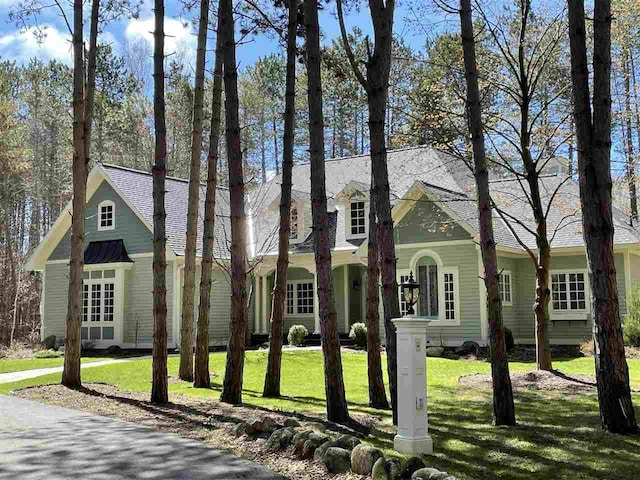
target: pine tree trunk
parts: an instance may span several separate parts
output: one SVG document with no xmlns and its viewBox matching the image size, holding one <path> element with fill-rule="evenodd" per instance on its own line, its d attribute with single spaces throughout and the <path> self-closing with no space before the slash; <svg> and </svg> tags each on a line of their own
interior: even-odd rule
<svg viewBox="0 0 640 480">
<path fill-rule="evenodd" d="M 204 220 L 202 262 L 201 269 L 200 292 L 196 346 L 194 388 L 210 388 L 209 357 L 209 320 L 211 285 L 211 278 L 213 263 L 213 250 L 215 239 L 215 213 L 220 133 L 222 99 L 223 67 L 222 36 L 218 33 L 216 39 L 215 62 L 213 77 L 212 112 L 209 143 L 207 187 L 206 192 Z M 217 32 L 220 32 L 222 14 L 219 6 Z"/>
<path fill-rule="evenodd" d="M 322 98 L 321 68 L 318 14 L 317 0 L 304 0 L 304 5 L 306 40 L 306 55 L 308 78 L 308 90 L 311 179 L 311 195 L 314 247 L 316 270 L 320 325 L 323 354 L 327 416 L 330 421 L 342 423 L 349 421 L 349 415 L 344 386 L 342 365 L 332 278 L 328 220 L 324 155 L 324 128 Z"/>
<path fill-rule="evenodd" d="M 185 245 L 184 283 L 182 303 L 182 315 L 179 378 L 184 381 L 193 381 L 193 321 L 194 301 L 197 227 L 200 191 L 200 173 L 202 142 L 203 108 L 206 47 L 208 28 L 209 0 L 201 0 L 197 46 L 193 114 L 191 148 L 191 157 L 187 219 L 186 246 Z"/>
<path fill-rule="evenodd" d="M 624 96 L 625 106 L 625 121 L 627 144 L 627 179 L 630 198 L 630 224 L 633 225 L 638 219 L 638 202 L 637 195 L 636 174 L 637 164 L 634 151 L 632 123 L 631 96 L 629 57 L 628 49 L 625 46 L 623 49 L 623 70 L 625 94 Z"/>
<path fill-rule="evenodd" d="M 289 0 L 288 13 L 286 84 L 285 89 L 285 105 L 281 194 L 280 203 L 280 215 L 277 264 L 271 316 L 270 345 L 263 393 L 265 397 L 280 397 L 282 350 L 282 326 L 284 319 L 286 303 L 286 290 L 289 259 L 288 255 L 290 230 L 290 216 L 293 162 L 295 134 L 295 80 L 297 27 L 298 23 L 297 16 L 298 0 Z"/>
<path fill-rule="evenodd" d="M 484 136 L 475 49 L 471 4 L 471 0 L 461 0 L 460 18 L 461 23 L 463 54 L 466 74 L 467 94 L 467 109 L 468 121 L 473 150 L 474 170 L 478 199 L 480 243 L 484 269 L 484 280 L 487 293 L 487 299 L 493 393 L 493 417 L 495 425 L 515 425 L 516 421 L 503 324 L 501 300 L 499 294 L 499 274 L 497 266 L 497 256 L 493 230 L 489 178 L 484 142 Z"/>
<path fill-rule="evenodd" d="M 167 344 L 166 259 L 166 232 L 165 228 L 166 220 L 165 196 L 166 160 L 166 138 L 164 66 L 164 0 L 155 0 L 154 63 L 154 107 L 155 147 L 153 172 L 153 217 L 154 221 L 153 244 L 153 333 L 152 364 L 152 382 L 151 403 L 164 403 L 168 401 Z"/>
<path fill-rule="evenodd" d="M 70 388 L 81 388 L 80 358 L 81 354 L 81 341 L 82 275 L 84 260 L 84 227 L 87 167 L 86 159 L 85 140 L 83 37 L 83 2 L 79 0 L 74 0 L 74 20 L 73 43 L 74 60 L 73 79 L 73 188 L 71 238 L 71 248 L 69 272 L 69 291 L 68 310 L 66 320 L 64 365 L 62 377 L 62 384 Z"/>
<path fill-rule="evenodd" d="M 380 275 L 377 239 L 379 232 L 376 215 L 374 198 L 370 198 L 369 224 L 367 258 L 367 308 L 366 312 L 367 328 L 367 350 L 369 397 L 369 405 L 374 408 L 388 409 L 389 405 L 386 395 L 383 377 L 380 350 L 379 325 L 379 279 Z M 370 184 L 373 188 L 373 176 Z"/>
<path fill-rule="evenodd" d="M 613 233 L 610 159 L 611 137 L 611 95 L 610 88 L 611 66 L 611 6 L 609 0 L 596 0 L 594 14 L 593 116 L 591 110 L 587 56 L 584 0 L 568 0 L 569 30 L 574 111 L 576 129 L 583 227 L 588 261 L 594 331 L 595 363 L 600 414 L 603 427 L 613 433 L 627 433 L 638 432 L 630 390 L 628 368 L 625 356 L 620 317 L 613 248 Z"/>
<path fill-rule="evenodd" d="M 90 162 L 92 125 L 94 113 L 95 86 L 96 82 L 97 41 L 100 4 L 100 0 L 93 0 L 90 21 L 90 31 L 89 48 L 87 56 L 87 69 L 86 76 L 87 82 L 85 92 L 84 122 L 85 136 L 85 161 L 88 165 Z M 88 175 L 88 167 L 86 172 Z"/>
<path fill-rule="evenodd" d="M 232 0 L 222 0 L 221 12 L 223 17 L 221 32 L 223 36 L 226 140 L 229 170 L 230 207 L 231 221 L 231 285 L 232 289 L 231 312 L 231 330 L 227 353 L 226 366 L 221 401 L 233 404 L 242 404 L 242 391 L 244 359 L 247 331 L 247 293 L 246 270 L 247 266 L 246 245 L 246 219 L 244 207 L 244 182 L 240 132 L 236 58 L 235 51 L 235 38 Z"/>
</svg>

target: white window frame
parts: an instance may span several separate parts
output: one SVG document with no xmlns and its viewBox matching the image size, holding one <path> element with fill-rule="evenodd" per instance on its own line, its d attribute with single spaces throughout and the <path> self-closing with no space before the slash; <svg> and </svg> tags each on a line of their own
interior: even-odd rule
<svg viewBox="0 0 640 480">
<path fill-rule="evenodd" d="M 90 340 L 90 331 L 88 331 L 87 339 L 80 340 L 83 342 L 90 342 L 95 345 L 95 348 L 105 348 L 111 345 L 123 345 L 124 299 L 124 282 L 126 270 L 133 268 L 134 264 L 130 262 L 117 262 L 105 264 L 92 264 L 84 266 L 83 272 L 89 272 L 89 278 L 93 271 L 115 270 L 115 277 L 106 279 L 104 277 L 104 272 L 101 279 L 83 279 L 83 290 L 85 285 L 89 285 L 89 295 L 88 314 L 87 321 L 81 320 L 81 327 L 114 327 L 114 332 L 113 339 L 103 340 L 101 331 L 101 340 Z M 91 285 L 99 283 L 114 283 L 113 316 L 113 320 L 109 321 L 103 321 L 104 309 L 104 288 L 101 288 L 101 320 L 92 322 L 91 319 Z"/>
<path fill-rule="evenodd" d="M 431 317 L 424 317 L 431 319 L 433 326 L 459 326 L 461 322 L 460 293 L 460 282 L 458 266 L 445 266 L 442 261 L 441 257 L 434 251 L 429 249 L 424 249 L 415 253 L 411 259 L 409 264 L 410 266 L 409 271 L 413 272 L 415 279 L 417 270 L 417 265 L 420 259 L 424 257 L 431 257 L 437 265 L 438 269 L 438 320 Z M 445 291 L 444 282 L 445 274 L 453 274 L 454 280 L 454 319 L 446 320 L 445 303 Z M 419 297 L 414 309 L 419 312 Z"/>
<path fill-rule="evenodd" d="M 590 287 L 588 273 L 587 269 L 563 269 L 559 270 L 550 270 L 549 275 L 550 301 L 549 305 L 550 315 L 551 319 L 569 319 L 587 320 L 591 312 L 590 291 Z M 555 274 L 567 274 L 567 286 L 569 285 L 568 274 L 584 274 L 585 303 L 585 309 L 571 309 L 570 290 L 567 288 L 567 309 L 554 309 L 553 302 L 553 287 L 552 280 Z"/>
<path fill-rule="evenodd" d="M 359 196 L 355 196 L 347 199 L 345 209 L 345 232 L 347 240 L 354 239 L 359 239 L 366 238 L 368 234 L 369 224 L 368 226 L 369 204 L 366 198 Z M 352 216 L 352 204 L 358 202 L 363 203 L 364 209 L 364 232 L 356 234 L 352 233 L 352 228 L 351 224 Z"/>
<path fill-rule="evenodd" d="M 505 306 L 513 306 L 513 278 L 512 274 L 510 270 L 501 270 L 499 274 L 499 293 L 502 305 Z M 508 302 L 505 298 L 506 289 L 505 291 L 504 287 L 504 283 L 502 279 L 500 279 L 504 276 L 509 278 L 509 286 L 508 293 L 509 299 Z"/>
<path fill-rule="evenodd" d="M 287 281 L 287 295 L 289 289 L 289 285 L 293 285 L 292 295 L 293 293 L 293 303 L 294 313 L 288 313 L 288 295 L 285 298 L 285 316 L 290 317 L 315 317 L 315 312 L 317 307 L 315 303 L 315 283 L 313 279 L 304 279 L 300 280 L 291 280 Z M 311 301 L 312 301 L 311 306 L 313 311 L 309 313 L 299 313 L 298 308 L 298 291 L 297 284 L 311 284 L 311 294 L 312 292 Z"/>
<path fill-rule="evenodd" d="M 115 229 L 116 221 L 116 214 L 115 203 L 110 200 L 104 200 L 98 204 L 97 215 L 97 231 L 109 231 Z M 109 206 L 111 207 L 112 220 L 111 225 L 107 226 L 102 226 L 102 209 Z"/>
</svg>

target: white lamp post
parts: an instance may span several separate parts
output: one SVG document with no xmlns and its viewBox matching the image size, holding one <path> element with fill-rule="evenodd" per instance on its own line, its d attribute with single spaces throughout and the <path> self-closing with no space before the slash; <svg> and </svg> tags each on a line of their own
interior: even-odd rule
<svg viewBox="0 0 640 480">
<path fill-rule="evenodd" d="M 398 430 L 397 434 L 394 439 L 394 449 L 401 453 L 418 454 L 431 454 L 433 450 L 433 443 L 428 431 L 426 380 L 426 329 L 431 320 L 416 318 L 413 308 L 416 302 L 415 294 L 419 288 L 419 284 L 415 282 L 411 273 L 408 282 L 401 285 L 404 298 L 408 305 L 407 313 L 404 317 L 391 320 L 396 327 L 397 345 Z"/>
</svg>

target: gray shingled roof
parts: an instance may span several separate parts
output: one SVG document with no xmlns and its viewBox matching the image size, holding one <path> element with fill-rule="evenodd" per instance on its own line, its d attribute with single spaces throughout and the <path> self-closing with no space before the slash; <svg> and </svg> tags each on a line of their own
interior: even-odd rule
<svg viewBox="0 0 640 480">
<path fill-rule="evenodd" d="M 405 195 L 416 181 L 420 181 L 428 192 L 442 202 L 474 231 L 478 232 L 478 214 L 475 199 L 475 183 L 471 172 L 465 164 L 455 157 L 430 147 L 422 146 L 388 151 L 388 167 L 392 205 Z M 336 212 L 332 216 L 332 242 L 334 248 L 356 248 L 361 242 L 347 241 L 344 237 L 344 209 L 336 210 L 334 199 L 348 183 L 355 181 L 363 184 L 370 174 L 370 155 L 360 156 L 333 159 L 325 161 L 328 212 Z M 553 239 L 552 247 L 571 247 L 584 245 L 579 207 L 578 184 L 570 178 L 560 186 L 559 192 L 555 197 L 548 218 L 548 232 Z M 280 195 L 281 176 L 277 176 L 261 188 L 254 197 L 254 209 L 258 215 L 255 238 L 259 250 L 272 252 L 272 248 L 260 249 L 264 239 L 277 232 L 278 212 L 261 206 L 267 205 Z M 501 209 L 533 228 L 534 224 L 530 208 L 524 199 L 520 183 L 513 179 L 502 179 L 491 182 L 492 196 Z M 626 224 L 624 215 L 618 210 L 614 210 L 614 218 L 616 225 L 615 242 L 619 244 L 640 242 L 640 232 Z M 499 216 L 494 212 L 494 231 L 497 244 L 521 250 L 521 246 L 511 231 Z M 299 192 L 310 192 L 310 164 L 299 164 L 293 168 L 293 188 Z M 562 181 L 561 176 L 543 176 L 541 180 L 543 195 L 543 205 L 547 205 L 553 193 Z M 524 229 L 512 222 L 515 232 L 526 245 L 535 248 L 534 237 Z M 296 251 L 311 251 L 312 239 L 308 239 L 294 247 Z"/>
<path fill-rule="evenodd" d="M 100 167 L 130 204 L 134 206 L 149 225 L 153 225 L 153 210 L 152 177 L 150 173 L 102 163 Z M 184 255 L 186 232 L 188 197 L 188 181 L 167 176 L 165 202 L 167 214 L 166 229 L 168 246 L 173 250 L 176 255 Z M 216 210 L 214 256 L 219 259 L 226 259 L 230 257 L 230 234 L 229 195 L 228 190 L 224 188 L 218 188 L 216 198 Z M 202 254 L 202 236 L 206 185 L 201 185 L 197 243 L 197 256 Z"/>
</svg>

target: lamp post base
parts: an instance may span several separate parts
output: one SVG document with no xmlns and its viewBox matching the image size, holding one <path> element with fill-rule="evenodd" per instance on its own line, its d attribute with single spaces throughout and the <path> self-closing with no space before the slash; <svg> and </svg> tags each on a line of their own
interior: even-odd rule
<svg viewBox="0 0 640 480">
<path fill-rule="evenodd" d="M 433 442 L 431 436 L 427 435 L 426 437 L 413 439 L 403 437 L 396 435 L 394 439 L 394 448 L 397 452 L 417 455 L 426 454 L 433 454 Z"/>
</svg>

